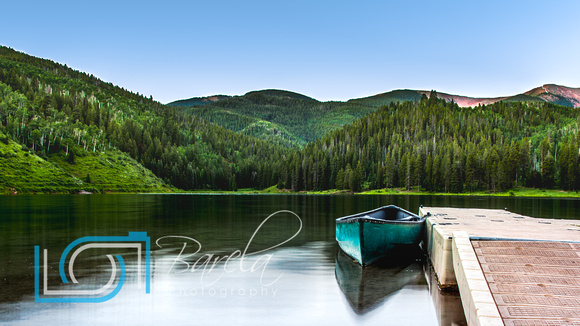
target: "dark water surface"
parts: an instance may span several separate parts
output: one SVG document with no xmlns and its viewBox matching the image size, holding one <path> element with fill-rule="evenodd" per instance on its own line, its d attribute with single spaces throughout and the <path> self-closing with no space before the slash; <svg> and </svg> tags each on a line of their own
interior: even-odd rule
<svg viewBox="0 0 580 326">
<path fill-rule="evenodd" d="M 35 196 L 0 196 L 0 323 L 14 325 L 101 325 L 108 324 L 141 325 L 161 324 L 216 325 L 440 325 L 465 324 L 458 295 L 438 292 L 433 276 L 421 253 L 396 261 L 363 269 L 340 252 L 334 238 L 336 218 L 391 204 L 416 212 L 420 206 L 507 208 L 513 212 L 536 217 L 580 219 L 580 199 L 535 199 L 435 196 L 323 196 L 277 195 L 39 195 Z M 82 237 L 124 237 L 135 231 L 147 232 L 151 243 L 150 294 L 145 293 L 146 275 L 144 267 L 139 278 L 137 254 L 133 248 L 90 248 L 81 252 L 73 265 L 78 284 L 64 284 L 59 273 L 59 260 L 67 245 Z M 115 270 L 114 284 L 122 284 L 119 293 L 110 300 L 101 303 L 53 302 L 35 302 L 35 246 L 39 246 L 39 290 L 41 298 L 73 298 L 76 294 L 44 295 L 43 249 L 47 249 L 47 290 L 93 290 L 103 288 Z M 122 256 L 126 269 L 125 281 L 121 283 L 119 258 L 107 258 L 107 254 Z M 97 238 L 113 247 L 122 246 L 117 240 Z"/>
</svg>

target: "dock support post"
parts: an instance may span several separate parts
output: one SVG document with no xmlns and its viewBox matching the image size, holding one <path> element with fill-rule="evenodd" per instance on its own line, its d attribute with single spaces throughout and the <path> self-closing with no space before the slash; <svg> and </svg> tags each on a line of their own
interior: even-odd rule
<svg viewBox="0 0 580 326">
<path fill-rule="evenodd" d="M 426 247 L 432 264 L 437 276 L 439 287 L 443 289 L 456 287 L 457 283 L 453 267 L 452 246 L 452 237 L 446 236 L 441 232 L 439 232 L 439 227 L 436 222 L 428 218 L 426 220 Z M 422 208 L 418 211 L 420 216 L 425 216 L 429 213 Z"/>
</svg>

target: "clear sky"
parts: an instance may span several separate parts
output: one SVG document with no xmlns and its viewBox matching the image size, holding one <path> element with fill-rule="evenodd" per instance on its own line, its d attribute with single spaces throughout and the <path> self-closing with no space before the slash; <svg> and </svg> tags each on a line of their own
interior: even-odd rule
<svg viewBox="0 0 580 326">
<path fill-rule="evenodd" d="M 40 57 L 51 59 L 136 92 L 153 97 L 163 103 L 178 99 L 219 94 L 240 95 L 252 90 L 272 88 L 291 90 L 322 100 L 345 100 L 404 88 L 434 90 L 455 94 L 486 97 L 517 94 L 549 82 L 580 88 L 580 1 L 494 1 L 340 1 L 295 0 L 289 1 L 121 1 L 78 1 L 3 1 L 0 23 L 0 44 Z"/>
</svg>

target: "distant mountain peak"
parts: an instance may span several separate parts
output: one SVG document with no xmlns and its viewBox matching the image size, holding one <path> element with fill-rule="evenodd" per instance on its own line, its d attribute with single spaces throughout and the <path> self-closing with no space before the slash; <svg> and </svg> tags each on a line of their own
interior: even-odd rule
<svg viewBox="0 0 580 326">
<path fill-rule="evenodd" d="M 580 108 L 580 88 L 575 88 L 554 84 L 546 84 L 532 89 L 526 92 L 509 96 L 493 97 L 473 97 L 437 92 L 437 97 L 443 99 L 449 102 L 453 101 L 462 107 L 474 107 L 480 105 L 488 105 L 500 101 L 543 102 L 547 102 L 576 108 Z M 430 96 L 431 91 L 423 90 L 399 89 L 362 98 L 352 99 L 347 102 L 356 103 L 372 107 L 379 107 L 394 102 L 419 101 L 422 95 Z M 241 96 L 235 97 L 245 97 L 249 98 L 257 96 L 275 97 L 285 99 L 294 99 L 319 102 L 318 100 L 299 93 L 285 90 L 275 89 L 265 89 L 263 90 L 251 91 Z M 210 104 L 230 98 L 233 96 L 219 95 L 204 97 L 196 97 L 184 100 L 180 100 L 169 103 L 167 105 L 186 106 L 197 106 Z"/>
<path fill-rule="evenodd" d="M 245 94 L 244 96 L 249 96 L 259 94 L 267 96 L 277 97 L 291 99 L 297 99 L 313 101 L 318 101 L 315 99 L 302 94 L 290 91 L 277 89 L 264 89 L 266 90 L 251 91 Z"/>
<path fill-rule="evenodd" d="M 486 98 L 480 98 L 458 95 L 449 94 L 441 92 L 437 92 L 437 97 L 443 99 L 449 102 L 453 101 L 462 107 L 472 107 L 480 105 L 486 105 L 501 101 L 543 102 L 547 102 L 576 108 L 580 108 L 580 88 L 574 88 L 553 84 L 546 84 L 523 93 L 511 96 L 507 96 Z M 432 91 L 420 90 L 396 90 L 371 96 L 364 98 L 354 99 L 350 101 L 371 106 L 379 106 L 386 105 L 392 102 L 417 101 L 423 95 L 429 96 Z"/>
<path fill-rule="evenodd" d="M 195 97 L 187 99 L 178 100 L 168 103 L 167 104 L 167 105 L 174 106 L 182 106 L 186 107 L 193 106 L 205 105 L 217 102 L 231 97 L 232 96 L 224 95 L 211 95 L 213 96 L 201 97 Z"/>
<path fill-rule="evenodd" d="M 314 101 L 319 102 L 315 99 L 302 94 L 290 91 L 277 89 L 266 89 L 264 90 L 259 90 L 247 92 L 246 94 L 239 96 L 218 95 L 214 95 L 205 97 L 193 97 L 188 99 L 178 100 L 169 103 L 166 105 L 175 106 L 181 106 L 185 107 L 198 106 L 202 106 L 215 103 L 223 100 L 235 97 L 244 97 L 263 96 L 280 98 L 287 99 L 297 99 L 301 100 Z"/>
<path fill-rule="evenodd" d="M 490 104 L 507 99 L 508 97 L 483 98 L 475 98 L 466 96 L 443 93 L 437 92 L 437 97 L 441 99 L 445 99 L 447 102 L 451 102 L 452 100 L 460 106 L 463 107 L 473 107 L 479 105 L 486 105 Z M 431 91 L 418 91 L 419 93 L 424 94 L 429 97 Z"/>
<path fill-rule="evenodd" d="M 524 93 L 522 94 L 540 98 L 547 102 L 568 106 L 576 108 L 580 107 L 580 88 L 574 88 L 553 84 L 546 84 L 541 86 Z"/>
</svg>

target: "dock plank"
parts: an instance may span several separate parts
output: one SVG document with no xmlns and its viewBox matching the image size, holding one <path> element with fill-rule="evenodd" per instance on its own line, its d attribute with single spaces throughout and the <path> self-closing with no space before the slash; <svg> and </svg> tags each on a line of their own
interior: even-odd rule
<svg viewBox="0 0 580 326">
<path fill-rule="evenodd" d="M 516 241 L 494 240 L 473 240 L 472 245 L 476 253 L 485 277 L 505 325 L 580 325 L 580 250 L 578 244 L 549 241 Z"/>
</svg>

